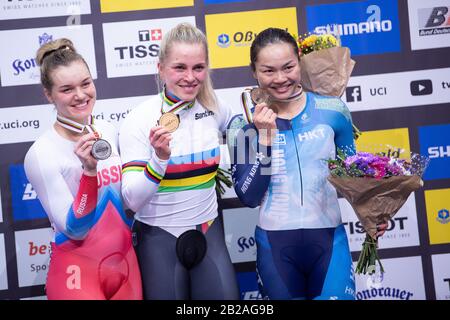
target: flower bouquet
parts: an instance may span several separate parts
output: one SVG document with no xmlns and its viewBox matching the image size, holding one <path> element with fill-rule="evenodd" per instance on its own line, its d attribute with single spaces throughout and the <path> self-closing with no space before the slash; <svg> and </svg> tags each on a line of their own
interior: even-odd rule
<svg viewBox="0 0 450 320">
<path fill-rule="evenodd" d="M 332 96 L 341 97 L 346 87 L 355 63 L 350 57 L 350 52 L 349 48 L 341 46 L 339 39 L 330 34 L 318 35 L 312 34 L 304 38 L 300 37 L 298 40 L 300 52 L 301 84 L 305 90 L 328 96 Z"/>
<path fill-rule="evenodd" d="M 339 150 L 336 159 L 327 160 L 330 173 L 328 180 L 351 205 L 366 232 L 366 236 L 355 270 L 357 274 L 373 274 L 376 270 L 376 262 L 378 262 L 382 273 L 384 270 L 377 252 L 377 225 L 387 223 L 401 208 L 411 193 L 423 185 L 421 178 L 429 162 L 429 158 L 413 153 L 409 155 L 408 159 L 403 159 L 385 156 L 381 153 L 358 152 L 352 155 L 347 155 L 343 150 Z"/>
<path fill-rule="evenodd" d="M 350 52 L 349 48 L 340 46 L 340 38 L 337 38 L 330 34 L 319 35 L 311 34 L 309 36 L 299 37 L 298 40 L 300 52 L 301 84 L 305 90 L 328 96 L 333 96 L 340 97 L 344 92 L 356 62 L 350 58 Z M 361 133 L 357 127 L 353 124 L 353 133 L 355 141 L 359 137 Z"/>
</svg>

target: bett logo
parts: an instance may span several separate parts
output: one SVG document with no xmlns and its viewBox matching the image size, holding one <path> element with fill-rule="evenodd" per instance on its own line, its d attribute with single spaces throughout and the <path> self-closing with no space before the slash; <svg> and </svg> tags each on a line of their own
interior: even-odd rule
<svg viewBox="0 0 450 320">
<path fill-rule="evenodd" d="M 423 80 L 419 80 L 411 81 L 410 85 L 410 89 L 411 95 L 415 96 L 428 95 L 432 94 L 433 92 L 433 88 L 432 81 L 429 79 L 425 79 Z"/>
<path fill-rule="evenodd" d="M 446 34 L 450 33 L 450 21 L 449 6 L 442 6 L 438 7 L 428 8 L 423 8 L 419 10 L 419 18 L 421 22 L 420 24 L 422 28 L 419 32 L 419 36 L 427 36 L 441 34 Z"/>
</svg>

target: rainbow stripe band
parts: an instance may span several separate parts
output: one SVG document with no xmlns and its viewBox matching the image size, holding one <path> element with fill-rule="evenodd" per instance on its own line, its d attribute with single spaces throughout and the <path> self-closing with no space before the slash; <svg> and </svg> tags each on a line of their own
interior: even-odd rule
<svg viewBox="0 0 450 320">
<path fill-rule="evenodd" d="M 158 192 L 175 192 L 189 190 L 196 190 L 210 188 L 214 187 L 215 183 L 215 178 L 220 160 L 220 149 L 217 147 L 213 149 L 201 152 L 185 155 L 172 157 L 169 161 L 164 176 L 155 171 L 147 162 L 138 160 L 129 162 L 123 165 L 122 174 L 130 172 L 144 172 L 147 178 L 151 181 L 159 185 Z"/>
<path fill-rule="evenodd" d="M 163 178 L 163 176 L 159 174 L 151 167 L 149 163 L 147 163 L 147 164 L 144 171 L 145 174 L 148 179 L 156 184 L 159 184 Z"/>
<path fill-rule="evenodd" d="M 177 111 L 184 109 L 188 109 L 192 107 L 194 105 L 195 101 L 184 101 L 180 99 L 166 90 L 166 88 L 164 88 L 164 89 L 161 93 L 162 98 L 165 103 L 166 104 L 170 107 L 174 106 L 173 107 L 173 108 L 166 112 L 171 112 L 175 114 L 176 114 Z M 162 114 L 165 113 L 162 109 L 161 111 Z"/>
<path fill-rule="evenodd" d="M 148 162 L 142 161 L 132 161 L 127 163 L 122 166 L 122 173 L 124 174 L 130 172 L 140 172 L 144 171 L 145 176 L 152 182 L 156 184 L 160 183 L 163 177 L 163 176 L 159 174 L 156 170 L 154 170 Z"/>
</svg>

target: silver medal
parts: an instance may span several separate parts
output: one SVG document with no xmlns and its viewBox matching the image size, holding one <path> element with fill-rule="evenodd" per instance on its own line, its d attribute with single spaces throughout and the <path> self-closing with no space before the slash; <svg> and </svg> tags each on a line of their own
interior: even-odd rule
<svg viewBox="0 0 450 320">
<path fill-rule="evenodd" d="M 111 146 L 106 140 L 102 139 L 98 139 L 93 144 L 91 153 L 94 158 L 98 160 L 104 160 L 110 157 L 112 150 Z"/>
</svg>

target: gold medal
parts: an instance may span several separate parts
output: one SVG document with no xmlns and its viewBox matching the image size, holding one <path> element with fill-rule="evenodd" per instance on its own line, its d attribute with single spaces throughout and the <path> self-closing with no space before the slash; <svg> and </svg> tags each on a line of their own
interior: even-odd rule
<svg viewBox="0 0 450 320">
<path fill-rule="evenodd" d="M 158 122 L 159 125 L 165 127 L 168 131 L 169 133 L 173 133 L 178 127 L 180 123 L 179 117 L 177 115 L 170 112 L 165 112 L 167 113 L 162 114 Z"/>
</svg>

